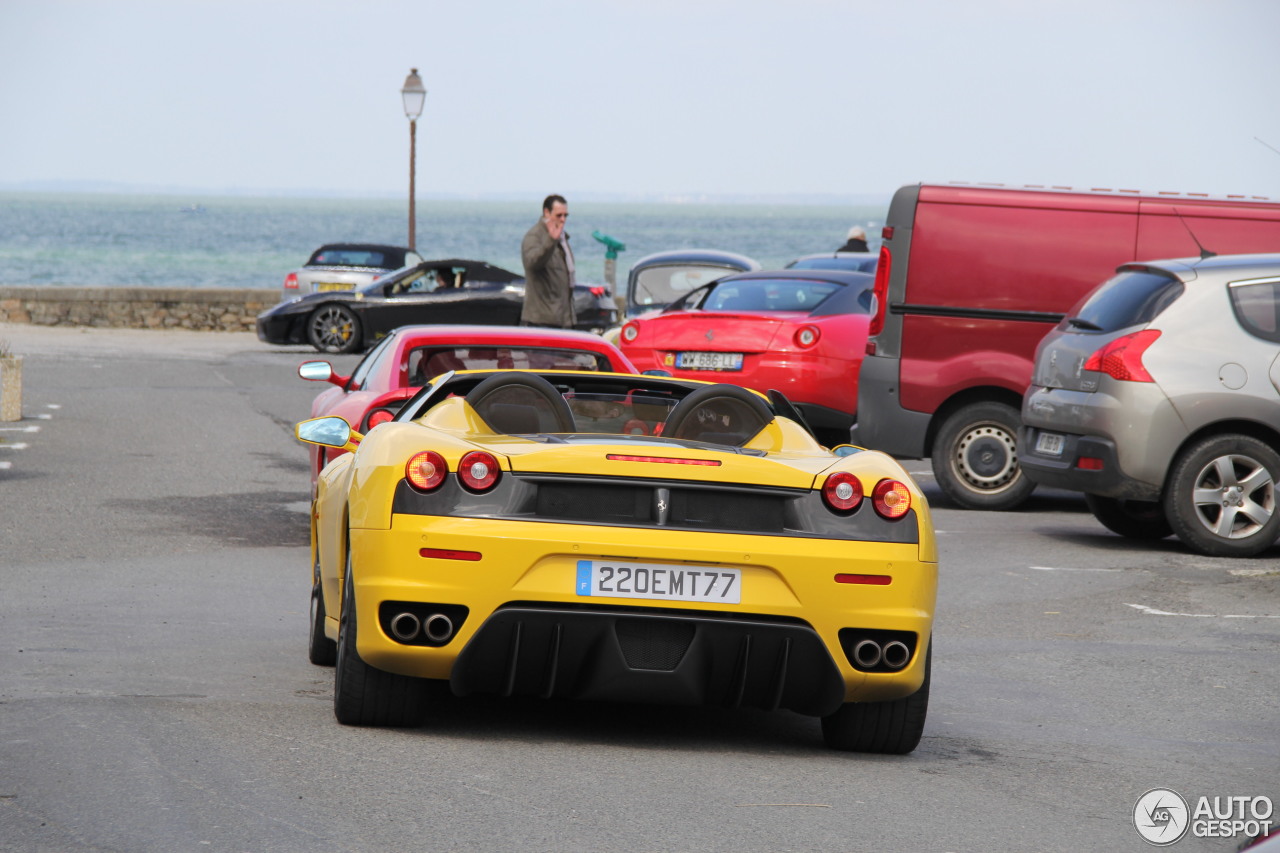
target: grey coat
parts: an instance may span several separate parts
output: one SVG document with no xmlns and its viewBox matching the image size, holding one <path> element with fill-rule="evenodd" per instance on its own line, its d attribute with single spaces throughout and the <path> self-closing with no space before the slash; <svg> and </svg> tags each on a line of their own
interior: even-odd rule
<svg viewBox="0 0 1280 853">
<path fill-rule="evenodd" d="M 576 321 L 573 297 L 573 288 L 568 264 L 560 242 L 552 239 L 543 222 L 539 219 L 523 238 L 521 251 L 526 281 L 521 323 L 573 329 Z M 568 238 L 567 232 L 565 236 L 566 250 Z"/>
</svg>

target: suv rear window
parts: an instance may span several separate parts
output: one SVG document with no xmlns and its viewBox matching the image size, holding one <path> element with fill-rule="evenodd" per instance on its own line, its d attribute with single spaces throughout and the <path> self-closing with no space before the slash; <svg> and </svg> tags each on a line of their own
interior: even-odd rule
<svg viewBox="0 0 1280 853">
<path fill-rule="evenodd" d="M 1129 327 L 1149 323 L 1184 293 L 1184 285 L 1177 279 L 1161 273 L 1147 270 L 1131 270 L 1120 273 L 1106 282 L 1089 295 L 1067 321 L 1073 327 L 1095 331 L 1110 332 Z"/>
<path fill-rule="evenodd" d="M 1232 305 L 1240 324 L 1251 334 L 1269 341 L 1280 342 L 1280 279 L 1232 282 L 1229 286 Z"/>
</svg>

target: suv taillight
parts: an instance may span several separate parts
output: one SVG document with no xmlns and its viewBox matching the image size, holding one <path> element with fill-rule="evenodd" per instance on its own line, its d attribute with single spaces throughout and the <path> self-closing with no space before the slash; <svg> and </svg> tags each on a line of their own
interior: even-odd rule
<svg viewBox="0 0 1280 853">
<path fill-rule="evenodd" d="M 1115 339 L 1094 352 L 1083 365 L 1083 370 L 1102 372 L 1119 381 L 1155 382 L 1142 364 L 1142 355 L 1161 334 L 1159 330 L 1147 329 Z"/>
<path fill-rule="evenodd" d="M 892 259 L 891 253 L 887 246 L 882 246 L 880 252 L 873 288 L 873 292 L 875 300 L 874 308 L 875 312 L 871 318 L 868 330 L 868 337 L 878 335 L 884 328 L 887 311 L 889 282 Z"/>
</svg>

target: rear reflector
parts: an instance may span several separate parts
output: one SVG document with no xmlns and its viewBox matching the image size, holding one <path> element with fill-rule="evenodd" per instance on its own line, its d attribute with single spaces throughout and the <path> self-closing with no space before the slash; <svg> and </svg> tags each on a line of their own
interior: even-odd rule
<svg viewBox="0 0 1280 853">
<path fill-rule="evenodd" d="M 879 575 L 855 574 L 836 574 L 835 579 L 836 583 L 849 584 L 878 585 L 889 585 L 892 580 L 891 576 Z"/>
<path fill-rule="evenodd" d="M 482 556 L 480 552 L 445 549 L 423 548 L 420 551 L 420 556 L 427 558 L 432 558 L 465 561 L 477 561 L 481 560 Z"/>
<path fill-rule="evenodd" d="M 1077 468 L 1085 470 L 1103 470 L 1104 466 L 1103 460 L 1099 458 L 1089 457 L 1079 457 L 1077 464 Z"/>
<path fill-rule="evenodd" d="M 680 458 L 645 456 L 614 454 L 607 454 L 606 459 L 612 461 L 619 461 L 676 464 L 713 466 L 720 466 L 721 462 L 717 460 L 708 460 L 684 458 Z"/>
</svg>

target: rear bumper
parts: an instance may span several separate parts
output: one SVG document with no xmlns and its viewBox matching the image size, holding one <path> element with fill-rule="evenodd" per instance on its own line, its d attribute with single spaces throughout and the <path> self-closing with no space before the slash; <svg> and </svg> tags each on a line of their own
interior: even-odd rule
<svg viewBox="0 0 1280 853">
<path fill-rule="evenodd" d="M 857 542 L 575 525 L 395 514 L 390 530 L 352 529 L 351 548 L 360 655 L 368 664 L 393 673 L 452 681 L 455 691 L 651 701 L 656 703 L 741 704 L 827 714 L 842 702 L 894 699 L 916 692 L 922 681 L 936 598 L 937 564 L 920 560 L 922 546 L 912 543 Z M 577 594 L 579 561 L 624 554 L 637 563 L 735 567 L 742 572 L 742 600 L 738 605 Z M 395 601 L 400 609 L 451 609 L 464 614 L 450 640 L 438 646 L 404 644 L 381 627 L 382 603 Z M 850 663 L 851 633 L 910 636 L 911 660 L 899 671 L 862 670 Z M 885 585 L 836 583 L 836 574 L 890 575 Z M 425 541 L 441 552 L 471 552 L 482 556 L 471 561 L 419 555 Z M 672 664 L 663 670 L 648 654 Z"/>
<path fill-rule="evenodd" d="M 1143 482 L 1127 476 L 1122 472 L 1115 442 L 1102 437 L 1067 434 L 1057 430 L 1045 430 L 1024 425 L 1019 431 L 1018 444 L 1018 461 L 1029 480 L 1041 485 L 1126 500 L 1156 501 L 1160 498 L 1160 485 Z M 1046 432 L 1063 436 L 1064 445 L 1061 453 L 1053 456 L 1037 452 L 1035 448 L 1041 434 Z M 1080 458 L 1100 460 L 1100 468 L 1088 469 L 1079 467 Z"/>
<path fill-rule="evenodd" d="M 844 701 L 844 681 L 837 666 L 816 632 L 805 624 L 731 618 L 709 614 L 654 613 L 641 609 L 603 609 L 587 611 L 529 604 L 504 606 L 489 617 L 460 654 L 449 678 L 455 695 L 478 693 L 690 705 L 745 706 L 772 710 L 783 708 L 818 717 L 836 711 Z"/>
<path fill-rule="evenodd" d="M 863 359 L 858 379 L 857 423 L 851 428 L 851 444 L 882 451 L 898 458 L 923 458 L 927 456 L 927 437 L 933 414 L 905 409 L 900 405 L 899 388 L 899 359 L 869 356 Z"/>
</svg>

